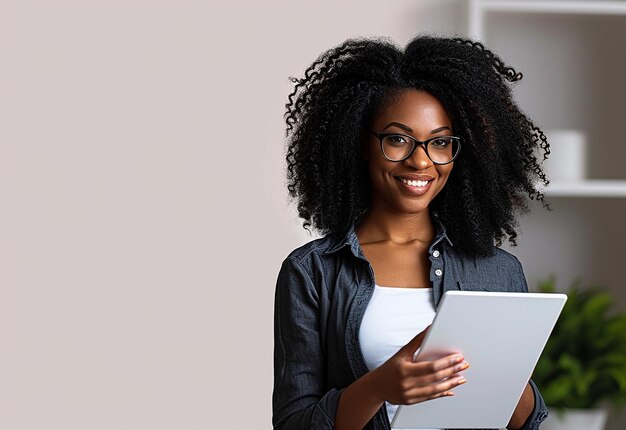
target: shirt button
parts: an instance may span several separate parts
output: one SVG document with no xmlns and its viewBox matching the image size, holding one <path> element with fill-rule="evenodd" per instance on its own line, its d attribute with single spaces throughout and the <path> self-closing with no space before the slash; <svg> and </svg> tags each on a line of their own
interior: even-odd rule
<svg viewBox="0 0 626 430">
<path fill-rule="evenodd" d="M 432 255 L 436 258 L 437 257 L 439 257 L 440 253 L 438 250 L 435 250 Z"/>
<path fill-rule="evenodd" d="M 435 273 L 437 276 L 441 276 L 443 272 L 442 271 L 441 269 L 437 269 L 436 268 Z"/>
</svg>

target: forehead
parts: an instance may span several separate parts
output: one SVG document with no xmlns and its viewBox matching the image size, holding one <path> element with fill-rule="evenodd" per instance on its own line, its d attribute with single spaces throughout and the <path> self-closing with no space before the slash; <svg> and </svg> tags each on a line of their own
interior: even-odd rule
<svg viewBox="0 0 626 430">
<path fill-rule="evenodd" d="M 428 131 L 432 129 L 446 125 L 451 126 L 451 121 L 445 109 L 439 100 L 428 92 L 411 89 L 404 89 L 391 96 L 373 119 L 373 125 L 383 127 L 393 121 L 402 123 L 418 131 L 423 128 L 429 128 Z"/>
</svg>

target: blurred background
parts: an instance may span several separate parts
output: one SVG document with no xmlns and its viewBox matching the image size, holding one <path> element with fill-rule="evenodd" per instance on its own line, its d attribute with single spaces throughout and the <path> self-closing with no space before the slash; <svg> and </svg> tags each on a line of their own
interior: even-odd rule
<svg viewBox="0 0 626 430">
<path fill-rule="evenodd" d="M 519 247 L 504 247 L 521 259 L 531 289 L 551 274 L 562 291 L 578 278 L 605 287 L 614 295 L 617 310 L 626 310 L 623 270 L 626 251 L 626 182 L 624 133 L 620 130 L 626 110 L 625 2 L 542 2 L 470 2 L 466 0 L 320 1 L 315 2 L 278 0 L 233 2 L 140 0 L 74 1 L 1 0 L 0 5 L 0 399 L 0 429 L 242 429 L 271 428 L 274 287 L 281 262 L 293 248 L 315 238 L 303 230 L 295 208 L 288 203 L 284 177 L 284 106 L 291 88 L 290 76 L 300 77 L 320 53 L 354 36 L 388 36 L 401 47 L 419 33 L 476 36 L 525 77 L 514 88 L 521 107 L 555 142 L 550 173 L 553 187 L 545 191 L 554 210 L 549 213 L 537 205 L 521 219 Z M 613 411 L 606 429 L 622 429 L 626 418 Z"/>
</svg>

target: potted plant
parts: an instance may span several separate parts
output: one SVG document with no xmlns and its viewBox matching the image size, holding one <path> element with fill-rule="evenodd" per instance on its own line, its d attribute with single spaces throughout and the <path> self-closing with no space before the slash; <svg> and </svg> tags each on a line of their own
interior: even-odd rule
<svg viewBox="0 0 626 430">
<path fill-rule="evenodd" d="M 542 429 L 566 428 L 570 430 L 577 428 L 588 430 L 603 430 L 608 412 L 598 406 L 609 401 L 618 407 L 626 404 L 626 313 L 611 312 L 614 300 L 611 294 L 597 287 L 589 287 L 581 288 L 580 280 L 576 280 L 567 292 L 568 299 L 533 373 L 533 378 L 552 414 L 548 420 L 542 425 Z M 555 292 L 555 278 L 553 277 L 539 283 L 539 291 L 547 293 Z M 572 420 L 580 422 L 581 428 L 576 425 Z"/>
</svg>

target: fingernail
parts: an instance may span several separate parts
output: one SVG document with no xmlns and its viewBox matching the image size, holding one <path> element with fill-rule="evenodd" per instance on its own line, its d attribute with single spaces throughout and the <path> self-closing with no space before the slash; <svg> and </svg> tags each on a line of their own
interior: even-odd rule
<svg viewBox="0 0 626 430">
<path fill-rule="evenodd" d="M 456 369 L 457 371 L 461 371 L 466 369 L 469 368 L 469 363 L 465 362 L 462 364 L 457 366 Z"/>
<path fill-rule="evenodd" d="M 448 392 L 447 391 L 446 396 L 454 396 L 454 393 L 452 392 Z"/>
<path fill-rule="evenodd" d="M 458 355 L 454 357 L 452 361 L 454 363 L 461 363 L 459 362 L 463 361 L 463 357 L 460 355 Z"/>
<path fill-rule="evenodd" d="M 460 378 L 457 382 L 458 386 L 459 385 L 466 383 L 467 379 L 466 381 L 466 378 L 462 378 L 464 377 Z"/>
</svg>

